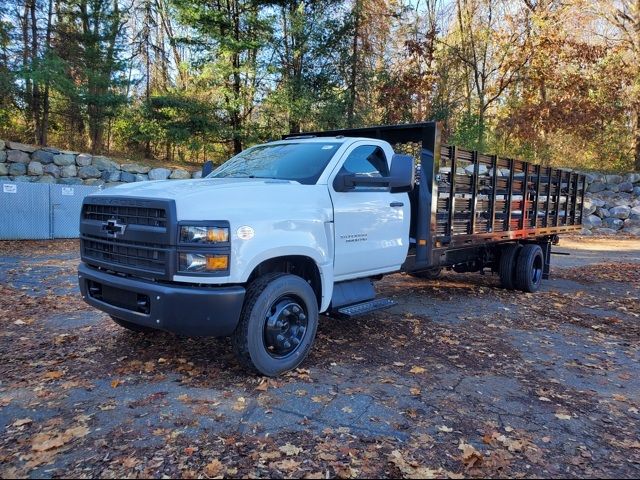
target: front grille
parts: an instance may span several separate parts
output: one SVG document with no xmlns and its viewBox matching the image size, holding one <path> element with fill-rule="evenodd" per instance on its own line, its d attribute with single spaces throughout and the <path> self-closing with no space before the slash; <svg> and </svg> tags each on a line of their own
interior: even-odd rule
<svg viewBox="0 0 640 480">
<path fill-rule="evenodd" d="M 113 265 L 120 265 L 125 267 L 137 269 L 158 274 L 164 274 L 167 261 L 167 252 L 158 246 L 151 246 L 147 244 L 132 244 L 121 242 L 116 239 L 83 238 L 82 243 L 83 251 L 85 258 L 92 259 Z"/>
<path fill-rule="evenodd" d="M 85 204 L 83 208 L 83 218 L 89 220 L 94 220 L 102 222 L 106 222 L 112 219 L 116 219 L 126 225 L 140 225 L 166 228 L 168 221 L 166 209 L 160 208 L 155 208 L 131 206 L 113 205 Z"/>
<path fill-rule="evenodd" d="M 176 268 L 175 259 L 177 228 L 175 204 L 172 200 L 102 196 L 88 196 L 84 201 L 80 225 L 82 258 L 88 264 L 121 273 L 156 279 L 170 279 Z"/>
</svg>

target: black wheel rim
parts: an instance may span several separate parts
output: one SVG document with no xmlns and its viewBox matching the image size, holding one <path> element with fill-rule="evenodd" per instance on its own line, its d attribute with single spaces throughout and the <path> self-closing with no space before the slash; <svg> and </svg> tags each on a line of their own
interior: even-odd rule
<svg viewBox="0 0 640 480">
<path fill-rule="evenodd" d="M 308 327 L 308 313 L 303 306 L 304 303 L 299 299 L 295 297 L 287 295 L 281 297 L 271 304 L 265 319 L 263 336 L 265 348 L 271 357 L 281 359 L 293 355 L 302 343 L 306 334 Z"/>
<path fill-rule="evenodd" d="M 536 285 L 540 283 L 542 277 L 543 271 L 543 264 L 541 255 L 535 255 L 534 259 L 531 272 L 531 276 L 532 282 Z"/>
</svg>

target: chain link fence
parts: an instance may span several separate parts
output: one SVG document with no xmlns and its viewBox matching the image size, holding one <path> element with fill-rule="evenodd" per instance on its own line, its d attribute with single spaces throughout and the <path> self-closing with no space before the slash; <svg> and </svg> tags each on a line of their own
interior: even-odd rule
<svg viewBox="0 0 640 480">
<path fill-rule="evenodd" d="M 99 187 L 71 185 L 27 183 L 0 182 L 0 240 L 75 238 L 79 237 L 79 222 L 82 203 L 85 196 L 99 190 Z"/>
</svg>

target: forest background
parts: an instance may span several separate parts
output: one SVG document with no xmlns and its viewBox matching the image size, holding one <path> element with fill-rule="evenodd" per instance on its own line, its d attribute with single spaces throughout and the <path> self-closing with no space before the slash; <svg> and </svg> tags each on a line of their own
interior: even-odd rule
<svg viewBox="0 0 640 480">
<path fill-rule="evenodd" d="M 500 155 L 521 158 L 543 164 L 606 171 L 640 171 L 640 0 L 287 0 L 258 2 L 250 0 L 0 0 L 0 138 L 171 165 L 198 164 L 209 158 L 218 163 L 246 147 L 291 132 L 436 120 L 443 122 L 444 142 Z"/>
</svg>

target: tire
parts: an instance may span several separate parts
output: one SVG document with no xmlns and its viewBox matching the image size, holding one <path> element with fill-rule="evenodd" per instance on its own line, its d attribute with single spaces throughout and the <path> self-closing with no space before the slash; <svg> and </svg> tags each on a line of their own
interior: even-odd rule
<svg viewBox="0 0 640 480">
<path fill-rule="evenodd" d="M 319 320 L 318 303 L 315 293 L 309 284 L 302 278 L 294 275 L 281 273 L 271 273 L 258 278 L 251 283 L 247 290 L 239 323 L 231 339 L 234 352 L 241 365 L 247 369 L 269 377 L 274 377 L 298 367 L 307 356 L 315 339 Z"/>
<path fill-rule="evenodd" d="M 149 327 L 143 326 L 129 322 L 113 316 L 111 316 L 112 320 L 117 324 L 122 327 L 128 330 L 139 333 L 151 333 L 157 330 Z"/>
<path fill-rule="evenodd" d="M 516 266 L 519 253 L 521 249 L 521 245 L 517 244 L 510 244 L 502 248 L 499 261 L 499 273 L 502 286 L 506 289 L 511 290 L 515 290 L 516 270 Z"/>
<path fill-rule="evenodd" d="M 516 288 L 525 292 L 534 293 L 540 289 L 544 268 L 544 257 L 541 246 L 534 244 L 528 244 L 523 246 L 519 253 L 517 261 L 515 283 Z"/>
<path fill-rule="evenodd" d="M 411 272 L 410 275 L 414 277 L 423 279 L 434 280 L 440 278 L 442 272 L 442 268 L 436 268 L 422 271 Z"/>
</svg>

